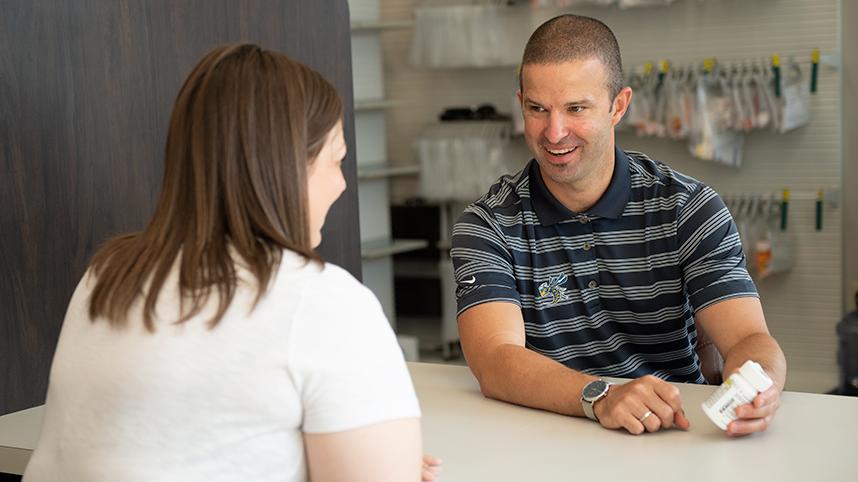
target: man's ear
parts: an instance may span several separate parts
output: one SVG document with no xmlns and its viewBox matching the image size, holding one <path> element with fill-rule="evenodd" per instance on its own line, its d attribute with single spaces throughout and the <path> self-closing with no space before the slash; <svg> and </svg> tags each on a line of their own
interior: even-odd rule
<svg viewBox="0 0 858 482">
<path fill-rule="evenodd" d="M 516 91 L 516 95 L 520 105 L 521 105 L 523 100 L 522 92 L 520 89 Z"/>
<path fill-rule="evenodd" d="M 622 89 L 613 100 L 612 110 L 611 114 L 612 120 L 612 125 L 615 126 L 621 121 L 628 109 L 632 98 L 633 93 L 631 88 L 627 86 Z"/>
</svg>

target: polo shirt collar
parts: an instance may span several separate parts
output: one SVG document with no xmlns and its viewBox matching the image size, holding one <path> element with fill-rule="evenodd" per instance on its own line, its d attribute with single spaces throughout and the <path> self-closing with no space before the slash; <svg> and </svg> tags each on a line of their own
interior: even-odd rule
<svg viewBox="0 0 858 482">
<path fill-rule="evenodd" d="M 606 191 L 593 207 L 584 213 L 577 213 L 570 210 L 557 200 L 544 183 L 539 168 L 538 164 L 535 160 L 531 160 L 529 167 L 530 190 L 531 200 L 535 212 L 541 225 L 551 225 L 575 219 L 578 215 L 583 214 L 593 217 L 599 217 L 613 219 L 618 219 L 624 211 L 630 195 L 631 179 L 629 168 L 629 159 L 623 151 L 615 146 L 615 165 L 611 181 Z"/>
</svg>

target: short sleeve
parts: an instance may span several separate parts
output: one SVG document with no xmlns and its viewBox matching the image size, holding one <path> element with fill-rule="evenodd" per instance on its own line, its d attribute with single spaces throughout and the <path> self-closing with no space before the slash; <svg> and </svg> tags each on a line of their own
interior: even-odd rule
<svg viewBox="0 0 858 482">
<path fill-rule="evenodd" d="M 520 295 L 516 287 L 513 265 L 513 258 L 506 244 L 502 229 L 486 207 L 478 203 L 468 206 L 453 228 L 451 256 L 453 264 L 456 284 L 457 315 L 472 307 L 489 301 L 505 301 L 514 303 L 520 306 Z"/>
<path fill-rule="evenodd" d="M 679 255 L 683 278 L 694 312 L 721 301 L 741 297 L 758 297 L 757 289 L 746 268 L 746 262 L 739 233 L 731 215 L 720 197 L 710 188 L 701 184 L 690 196 L 679 212 L 677 223 L 677 236 L 679 248 Z"/>
<path fill-rule="evenodd" d="M 309 433 L 327 433 L 349 430 L 390 420 L 420 417 L 420 411 L 413 385 L 400 347 L 378 301 L 370 291 L 342 269 L 332 265 L 326 265 L 319 277 L 306 287 L 291 331 L 289 347 L 290 352 L 289 369 L 301 399 L 303 410 L 302 431 Z"/>
</svg>

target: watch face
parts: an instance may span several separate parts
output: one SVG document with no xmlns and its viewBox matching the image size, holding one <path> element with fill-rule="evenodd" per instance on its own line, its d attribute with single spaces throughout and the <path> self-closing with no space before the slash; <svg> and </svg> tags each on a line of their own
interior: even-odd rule
<svg viewBox="0 0 858 482">
<path fill-rule="evenodd" d="M 592 399 L 598 397 L 603 394 L 606 390 L 608 386 L 607 382 L 601 380 L 597 380 L 586 385 L 584 389 L 582 394 L 583 398 L 588 399 Z"/>
</svg>

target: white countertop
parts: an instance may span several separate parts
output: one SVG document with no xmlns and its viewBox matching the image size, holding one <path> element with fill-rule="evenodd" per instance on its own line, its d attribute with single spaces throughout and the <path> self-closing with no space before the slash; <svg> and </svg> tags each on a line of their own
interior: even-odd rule
<svg viewBox="0 0 858 482">
<path fill-rule="evenodd" d="M 675 430 L 637 436 L 604 429 L 589 420 L 562 416 L 487 399 L 480 394 L 476 382 L 466 367 L 416 363 L 409 363 L 422 408 L 425 451 L 444 459 L 441 482 L 515 481 L 520 482 L 566 480 L 597 481 L 610 480 L 642 482 L 683 480 L 728 482 L 747 481 L 858 481 L 858 398 L 785 392 L 779 413 L 769 431 L 740 439 L 729 439 L 706 418 L 699 405 L 715 387 L 679 384 L 691 429 L 686 432 Z M 0 417 L 0 472 L 21 473 L 37 440 L 42 418 L 42 407 L 37 407 Z"/>
<path fill-rule="evenodd" d="M 424 450 L 443 459 L 442 482 L 503 481 L 671 481 L 765 482 L 770 481 L 858 481 L 858 398 L 788 392 L 783 394 L 781 407 L 773 424 L 767 432 L 739 439 L 728 439 L 703 413 L 700 405 L 715 387 L 679 383 L 685 411 L 691 423 L 689 432 L 674 430 L 634 436 L 622 431 L 607 430 L 587 419 L 568 417 L 487 399 L 480 394 L 477 383 L 466 367 L 411 363 L 410 367 L 423 411 Z"/>
<path fill-rule="evenodd" d="M 0 417 L 0 473 L 22 474 L 28 460 L 37 443 L 41 427 L 43 415 L 43 405 L 31 408 Z"/>
</svg>

